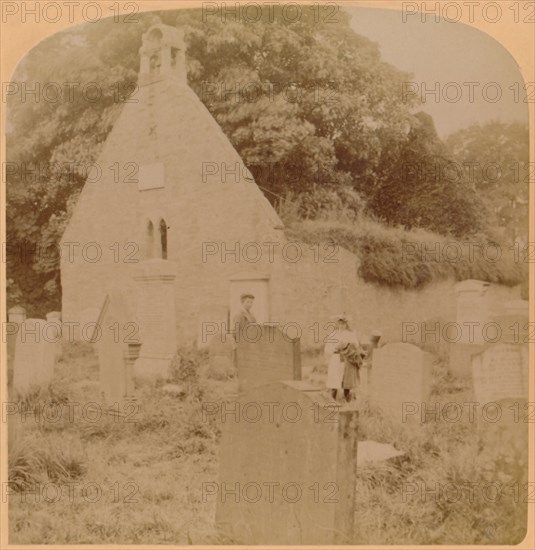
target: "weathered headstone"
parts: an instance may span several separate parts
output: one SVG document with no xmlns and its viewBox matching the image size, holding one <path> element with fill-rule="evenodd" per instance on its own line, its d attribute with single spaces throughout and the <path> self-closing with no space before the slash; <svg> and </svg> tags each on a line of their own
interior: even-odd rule
<svg viewBox="0 0 535 550">
<path fill-rule="evenodd" d="M 45 388 L 52 380 L 54 375 L 55 357 L 55 344 L 47 338 L 46 321 L 42 319 L 28 319 L 21 323 L 15 346 L 13 386 L 16 393 L 23 395 L 34 389 Z"/>
<path fill-rule="evenodd" d="M 432 355 L 411 344 L 403 343 L 393 343 L 374 350 L 373 359 L 373 364 L 370 375 L 370 400 L 398 421 L 403 421 L 402 412 L 404 403 L 415 403 L 419 405 L 427 400 L 430 392 L 432 361 Z"/>
<path fill-rule="evenodd" d="M 135 364 L 135 375 L 141 378 L 149 378 L 166 377 L 169 366 L 177 348 L 174 283 L 175 279 L 174 264 L 166 260 L 153 259 L 141 263 L 136 266 L 138 271 L 134 278 L 138 286 L 138 302 L 137 318 L 139 323 L 141 346 L 140 355 Z"/>
<path fill-rule="evenodd" d="M 460 334 L 460 338 L 459 343 L 480 345 L 484 343 L 483 329 L 490 317 L 488 300 L 486 296 L 490 283 L 477 280 L 466 280 L 459 283 L 454 287 L 457 294 L 457 310 L 456 321 L 459 326 Z"/>
<path fill-rule="evenodd" d="M 98 352 L 100 384 L 104 400 L 107 404 L 112 405 L 116 403 L 120 404 L 133 398 L 132 354 L 137 355 L 137 351 L 129 346 L 139 347 L 135 333 L 125 330 L 132 321 L 133 316 L 126 299 L 120 291 L 111 291 L 107 296 L 98 320 L 98 327 L 99 333 L 95 340 Z"/>
<path fill-rule="evenodd" d="M 472 363 L 474 396 L 477 404 L 479 413 L 476 418 L 482 437 L 508 448 L 514 448 L 523 453 L 527 451 L 528 437 L 528 425 L 532 410 L 528 398 L 528 380 L 529 376 L 528 357 L 528 346 L 515 344 L 491 344 L 482 352 L 474 356 Z"/>
<path fill-rule="evenodd" d="M 8 310 L 8 321 L 11 322 L 21 324 L 26 320 L 26 309 L 21 306 L 14 306 Z"/>
<path fill-rule="evenodd" d="M 473 382 L 476 401 L 482 404 L 494 402 L 504 399 L 517 398 L 528 399 L 528 347 L 524 345 L 506 344 L 495 344 L 489 346 L 482 352 L 472 357 Z"/>
<path fill-rule="evenodd" d="M 272 382 L 288 380 L 301 380 L 301 365 L 300 342 L 299 338 L 291 338 L 277 327 L 269 324 L 250 324 L 245 327 L 241 334 L 236 335 L 236 364 L 241 391 Z"/>
<path fill-rule="evenodd" d="M 213 495 L 217 499 L 216 523 L 236 544 L 261 545 L 312 545 L 349 544 L 353 542 L 355 490 L 357 469 L 357 434 L 358 412 L 351 408 L 341 410 L 325 394 L 302 382 L 280 382 L 253 389 L 240 395 L 235 405 L 238 416 L 225 416 L 220 456 L 220 481 L 205 487 L 205 495 Z"/>
</svg>

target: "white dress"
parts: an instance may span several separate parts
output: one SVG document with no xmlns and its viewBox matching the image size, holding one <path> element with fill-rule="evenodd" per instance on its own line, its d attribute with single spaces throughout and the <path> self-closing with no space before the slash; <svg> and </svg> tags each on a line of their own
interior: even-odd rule
<svg viewBox="0 0 535 550">
<path fill-rule="evenodd" d="M 328 370 L 326 384 L 328 389 L 341 389 L 344 372 L 344 363 L 340 359 L 340 355 L 334 352 L 339 343 L 342 342 L 345 344 L 350 343 L 357 345 L 359 344 L 358 339 L 355 333 L 349 330 L 337 330 L 329 336 L 324 349 L 325 358 L 328 362 Z"/>
</svg>

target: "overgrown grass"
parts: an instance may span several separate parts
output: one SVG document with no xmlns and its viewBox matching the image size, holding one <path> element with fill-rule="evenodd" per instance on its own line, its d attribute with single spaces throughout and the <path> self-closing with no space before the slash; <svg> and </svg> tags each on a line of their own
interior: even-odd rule
<svg viewBox="0 0 535 550">
<path fill-rule="evenodd" d="M 509 286 L 514 286 L 527 281 L 527 263 L 519 261 L 513 248 L 496 242 L 484 235 L 473 236 L 464 240 L 458 240 L 433 233 L 422 229 L 408 230 L 403 228 L 386 226 L 362 215 L 357 217 L 347 210 L 328 212 L 318 219 L 302 219 L 298 213 L 298 206 L 291 200 L 279 204 L 279 213 L 286 226 L 286 234 L 290 238 L 312 244 L 321 243 L 333 243 L 357 255 L 360 261 L 359 275 L 364 281 L 393 288 L 418 289 L 434 281 L 452 278 L 456 280 L 477 279 Z"/>
<path fill-rule="evenodd" d="M 17 492 L 9 498 L 10 544 L 233 544 L 218 532 L 215 522 L 215 499 L 202 499 L 202 483 L 219 481 L 218 452 L 222 425 L 215 414 L 203 419 L 202 403 L 232 401 L 236 389 L 235 380 L 210 379 L 206 353 L 184 348 L 179 350 L 168 379 L 156 386 L 143 386 L 136 397 L 139 408 L 129 423 L 107 415 L 93 422 L 76 414 L 74 422 L 64 422 L 52 430 L 41 422 L 19 422 L 15 443 L 9 447 L 9 480 Z M 397 424 L 363 398 L 359 403 L 359 439 L 389 443 L 405 454 L 392 460 L 360 466 L 357 473 L 355 544 L 514 544 L 522 539 L 526 525 L 527 423 L 503 426 L 462 421 Z M 77 400 L 94 401 L 94 386 L 71 374 L 90 372 L 95 358 L 84 348 L 62 364 L 49 392 L 39 399 L 81 393 Z M 470 384 L 452 376 L 440 360 L 434 364 L 431 403 L 466 403 L 474 400 Z M 472 503 L 466 496 L 456 501 L 433 493 L 436 485 L 501 483 L 503 487 L 519 485 L 519 499 L 505 490 L 497 503 L 482 498 L 479 490 Z M 24 492 L 48 481 L 61 486 L 75 481 L 82 488 L 96 483 L 104 490 L 99 501 L 88 501 L 78 488 L 73 501 L 65 496 L 52 504 Z M 302 358 L 312 372 L 324 374 L 325 363 L 320 353 Z M 185 385 L 189 392 L 171 393 L 168 385 Z M 71 386 L 58 390 L 54 385 L 69 378 Z"/>
</svg>

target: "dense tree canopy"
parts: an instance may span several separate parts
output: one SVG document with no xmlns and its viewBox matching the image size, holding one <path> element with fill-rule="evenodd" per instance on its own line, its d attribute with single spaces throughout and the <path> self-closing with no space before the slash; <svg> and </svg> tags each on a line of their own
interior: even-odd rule
<svg viewBox="0 0 535 550">
<path fill-rule="evenodd" d="M 492 121 L 482 125 L 477 124 L 461 130 L 449 136 L 446 142 L 454 161 L 464 169 L 465 177 L 470 183 L 484 204 L 490 217 L 489 222 L 494 226 L 501 228 L 510 241 L 517 239 L 526 243 L 528 239 L 528 217 L 529 188 L 535 177 L 533 166 L 529 164 L 529 131 L 528 124 Z"/>
<path fill-rule="evenodd" d="M 12 81 L 20 86 L 40 84 L 43 97 L 46 83 L 56 83 L 39 102 L 18 92 L 8 98 L 8 184 L 7 238 L 12 251 L 8 259 L 8 297 L 10 303 L 41 304 L 38 313 L 60 307 L 59 259 L 50 253 L 36 262 L 21 254 L 21 248 L 44 250 L 50 243 L 58 243 L 86 176 L 86 165 L 95 160 L 108 133 L 130 94 L 135 94 L 141 36 L 155 21 L 183 27 L 186 34 L 189 83 L 221 126 L 272 203 L 289 192 L 299 195 L 306 216 L 318 215 L 334 194 L 354 210 L 365 208 L 386 223 L 430 228 L 443 234 L 461 235 L 482 229 L 478 195 L 471 193 L 463 180 L 445 185 L 440 178 L 417 177 L 405 164 L 425 166 L 446 161 L 447 151 L 439 140 L 430 117 L 415 113 L 419 105 L 401 101 L 401 83 L 411 77 L 381 60 L 378 45 L 352 31 L 347 13 L 338 12 L 336 24 L 329 20 L 318 22 L 312 11 L 303 10 L 301 19 L 291 24 L 275 9 L 273 21 L 266 18 L 253 24 L 213 18 L 203 23 L 199 10 L 174 10 L 140 14 L 138 24 L 117 24 L 111 19 L 84 25 L 57 34 L 38 45 L 21 62 Z M 52 100 L 59 84 L 63 97 Z M 94 82 L 102 94 L 96 98 Z"/>
</svg>

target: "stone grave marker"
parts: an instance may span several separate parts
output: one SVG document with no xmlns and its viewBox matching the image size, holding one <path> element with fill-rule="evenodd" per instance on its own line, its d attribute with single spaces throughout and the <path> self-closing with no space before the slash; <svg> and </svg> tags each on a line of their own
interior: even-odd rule
<svg viewBox="0 0 535 550">
<path fill-rule="evenodd" d="M 236 364 L 241 391 L 243 391 L 275 381 L 294 380 L 301 380 L 301 365 L 300 342 L 298 338 L 294 339 L 285 334 L 276 326 L 267 323 L 263 324 L 249 324 L 241 334 L 237 336 L 236 351 Z"/>
<path fill-rule="evenodd" d="M 482 352 L 474 356 L 472 363 L 474 396 L 480 413 L 476 415 L 477 423 L 483 437 L 498 444 L 511 448 L 515 448 L 520 452 L 526 452 L 528 443 L 528 425 L 533 412 L 528 399 L 528 380 L 529 376 L 528 355 L 528 345 L 502 344 L 489 344 Z"/>
<path fill-rule="evenodd" d="M 26 319 L 20 326 L 15 345 L 15 351 L 13 381 L 13 386 L 16 393 L 23 396 L 34 389 L 45 388 L 53 380 L 55 361 L 55 343 L 50 341 L 46 336 L 47 332 L 46 321 L 42 319 Z"/>
<path fill-rule="evenodd" d="M 402 418 L 403 403 L 415 403 L 419 405 L 427 400 L 430 392 L 432 361 L 432 355 L 411 344 L 403 343 L 392 343 L 374 350 L 369 389 L 370 399 L 387 413 L 401 422 Z"/>
<path fill-rule="evenodd" d="M 528 399 L 528 347 L 524 345 L 506 344 L 491 344 L 482 352 L 472 357 L 473 382 L 476 401 L 483 404 L 514 398 Z"/>
<path fill-rule="evenodd" d="M 483 327 L 488 322 L 490 314 L 488 300 L 486 294 L 491 283 L 477 280 L 465 280 L 455 285 L 455 290 L 457 294 L 457 308 L 456 321 L 459 326 L 460 332 L 460 338 L 459 343 L 464 344 L 472 344 L 479 345 L 484 343 Z M 474 327 L 472 335 L 470 331 L 470 323 L 477 323 Z"/>
<path fill-rule="evenodd" d="M 138 354 L 139 342 L 136 334 L 129 330 L 129 323 L 134 323 L 132 313 L 127 300 L 121 291 L 110 291 L 105 300 L 98 321 L 98 334 L 94 340 L 96 344 L 98 353 L 100 384 L 105 403 L 109 405 L 120 404 L 133 399 L 133 390 L 132 364 Z"/>
<path fill-rule="evenodd" d="M 348 406 L 341 409 L 324 393 L 301 381 L 289 382 L 277 382 L 254 388 L 239 395 L 235 404 L 238 416 L 225 416 L 220 455 L 220 472 L 219 483 L 209 484 L 205 494 L 216 498 L 216 522 L 221 530 L 229 535 L 235 544 L 258 545 L 324 545 L 353 543 L 355 511 L 355 491 L 357 468 L 357 435 L 358 411 Z"/>
<path fill-rule="evenodd" d="M 20 306 L 14 306 L 8 310 L 8 321 L 11 322 L 21 324 L 26 320 L 26 311 L 24 307 Z"/>
<path fill-rule="evenodd" d="M 140 339 L 142 343 L 139 356 L 134 367 L 136 377 L 149 378 L 166 377 L 170 363 L 176 352 L 177 346 L 174 283 L 175 279 L 174 264 L 167 260 L 153 259 L 138 263 L 136 267 L 138 271 L 134 278 L 138 286 L 137 317 L 139 324 Z"/>
</svg>

